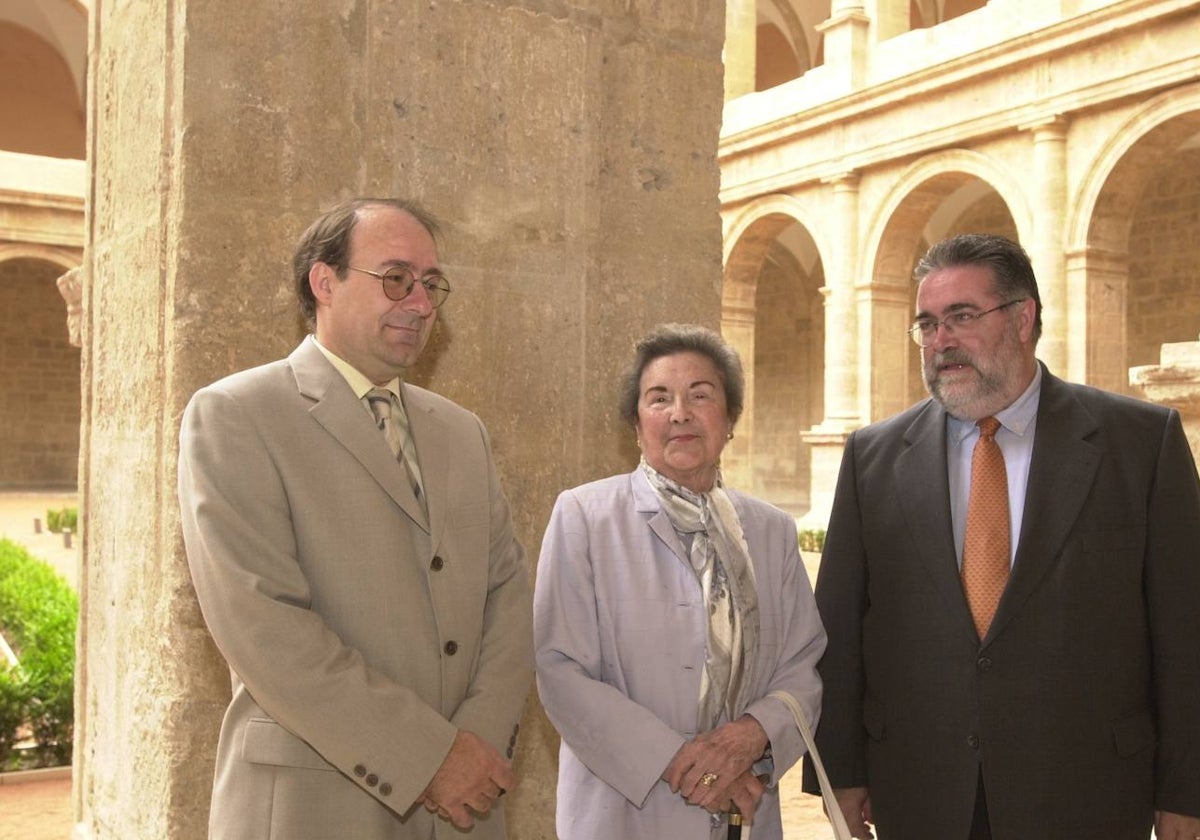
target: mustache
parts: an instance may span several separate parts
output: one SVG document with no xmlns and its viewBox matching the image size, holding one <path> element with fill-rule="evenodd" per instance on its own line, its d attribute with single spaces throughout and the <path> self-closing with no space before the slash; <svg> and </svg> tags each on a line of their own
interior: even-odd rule
<svg viewBox="0 0 1200 840">
<path fill-rule="evenodd" d="M 935 353 L 932 360 L 934 367 L 939 367 L 943 365 L 963 365 L 975 367 L 973 359 L 969 354 L 959 349 L 950 349 L 939 353 Z"/>
</svg>

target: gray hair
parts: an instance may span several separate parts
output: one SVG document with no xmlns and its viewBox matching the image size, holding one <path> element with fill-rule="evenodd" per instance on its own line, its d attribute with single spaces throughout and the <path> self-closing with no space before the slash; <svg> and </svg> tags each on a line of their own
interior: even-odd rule
<svg viewBox="0 0 1200 840">
<path fill-rule="evenodd" d="M 992 234 L 962 234 L 942 241 L 931 247 L 919 262 L 914 271 L 914 278 L 919 282 L 934 271 L 965 265 L 979 266 L 991 269 L 996 294 L 1007 301 L 1026 297 L 1034 300 L 1036 311 L 1033 335 L 1035 345 L 1042 332 L 1042 305 L 1037 283 L 1029 256 L 1020 245 L 1003 236 Z"/>
<path fill-rule="evenodd" d="M 646 367 L 655 359 L 686 352 L 697 353 L 711 360 L 716 368 L 724 390 L 726 409 L 731 425 L 737 422 L 744 408 L 745 379 L 741 362 L 736 351 L 715 332 L 699 325 L 670 323 L 659 325 L 635 344 L 635 357 L 621 379 L 619 409 L 621 418 L 632 427 L 637 426 L 641 377 Z"/>
</svg>

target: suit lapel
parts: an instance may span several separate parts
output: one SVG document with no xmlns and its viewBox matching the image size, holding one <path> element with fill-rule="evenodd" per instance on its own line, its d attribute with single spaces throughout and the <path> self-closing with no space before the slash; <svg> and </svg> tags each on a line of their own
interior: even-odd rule
<svg viewBox="0 0 1200 840">
<path fill-rule="evenodd" d="M 424 514 L 407 481 L 404 469 L 392 455 L 384 437 L 373 425 L 345 379 L 337 372 L 311 340 L 306 339 L 289 357 L 300 393 L 315 402 L 309 411 L 311 416 L 361 464 L 389 496 L 424 530 L 428 530 Z"/>
<path fill-rule="evenodd" d="M 657 494 L 639 466 L 630 476 L 635 507 L 638 512 L 651 515 L 647 523 L 651 530 L 681 562 L 690 567 L 690 560 L 675 530 L 662 506 Z"/>
<path fill-rule="evenodd" d="M 1096 420 L 1074 397 L 1064 383 L 1043 369 L 1034 445 L 1027 485 L 1022 527 L 1012 573 L 989 631 L 988 639 L 992 639 L 1017 612 L 1055 562 L 1088 497 L 1100 462 L 1100 450 L 1087 439 L 1099 428 Z"/>
<path fill-rule="evenodd" d="M 447 511 L 444 502 L 448 498 L 449 484 L 449 463 L 450 445 L 444 433 L 444 424 L 438 421 L 436 408 L 427 398 L 427 393 L 403 383 L 402 388 L 405 409 L 421 472 L 425 498 L 425 505 L 429 518 L 429 532 L 433 537 L 433 544 L 437 545 L 445 528 Z M 414 505 L 419 509 L 419 503 L 414 499 Z"/>
<path fill-rule="evenodd" d="M 904 433 L 906 448 L 897 456 L 893 468 L 893 497 L 898 499 L 908 525 L 911 537 L 918 550 L 918 557 L 946 605 L 949 616 L 974 638 L 975 630 L 961 585 L 951 522 L 946 445 L 945 413 L 935 401 L 929 400 Z"/>
</svg>

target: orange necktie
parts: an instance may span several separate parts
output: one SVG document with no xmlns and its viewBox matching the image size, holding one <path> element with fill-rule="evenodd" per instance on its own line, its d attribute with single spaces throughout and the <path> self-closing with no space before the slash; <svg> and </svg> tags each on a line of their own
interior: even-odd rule
<svg viewBox="0 0 1200 840">
<path fill-rule="evenodd" d="M 1010 570 L 1010 524 L 1007 479 L 1004 457 L 994 437 L 1001 424 L 993 416 L 978 420 L 980 436 L 974 449 L 961 574 L 964 591 L 980 640 L 985 637 L 1008 579 Z"/>
</svg>

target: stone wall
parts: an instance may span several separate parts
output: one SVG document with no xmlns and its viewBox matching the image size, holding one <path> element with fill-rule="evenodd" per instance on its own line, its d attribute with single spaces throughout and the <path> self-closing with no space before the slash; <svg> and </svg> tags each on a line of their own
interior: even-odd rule
<svg viewBox="0 0 1200 840">
<path fill-rule="evenodd" d="M 1127 301 L 1128 346 L 1128 367 L 1158 364 L 1161 344 L 1194 340 L 1200 332 L 1200 185 L 1200 149 L 1190 148 L 1170 156 L 1162 162 L 1144 191 L 1133 216 L 1130 239 L 1136 246 L 1129 255 L 1129 293 Z"/>
<path fill-rule="evenodd" d="M 0 262 L 0 450 L 0 489 L 26 489 L 75 488 L 79 453 L 80 387 L 80 351 L 68 342 L 66 306 L 54 282 L 63 270 L 53 264 L 34 260 L 20 259 Z"/>
<path fill-rule="evenodd" d="M 759 276 L 755 299 L 756 333 L 754 364 L 755 388 L 753 458 L 754 492 L 771 499 L 773 503 L 798 516 L 808 510 L 811 473 L 808 449 L 800 440 L 800 431 L 811 427 L 823 417 L 824 309 L 819 290 L 824 280 L 818 264 L 815 278 L 804 272 L 785 248 L 774 248 Z"/>
<path fill-rule="evenodd" d="M 443 265 L 455 288 L 415 379 L 478 412 L 490 429 L 501 476 L 532 568 L 554 498 L 564 488 L 634 466 L 633 436 L 615 417 L 615 381 L 636 337 L 661 320 L 718 324 L 721 246 L 716 153 L 722 86 L 723 2 L 674 0 L 645 15 L 640 5 L 597 0 L 460 3 L 258 4 L 235 0 L 182 1 L 171 4 L 97 4 L 91 51 L 89 278 L 84 297 L 84 502 L 86 515 L 76 771 L 80 833 L 101 840 L 201 840 L 205 829 L 216 734 L 229 689 L 228 673 L 207 636 L 192 593 L 178 527 L 174 471 L 180 415 L 193 391 L 229 372 L 285 355 L 300 338 L 286 269 L 295 238 L 320 210 L 349 195 L 397 194 L 420 199 L 447 224 Z M 516 759 L 523 784 L 507 801 L 514 840 L 552 838 L 557 739 L 532 695 Z"/>
</svg>

